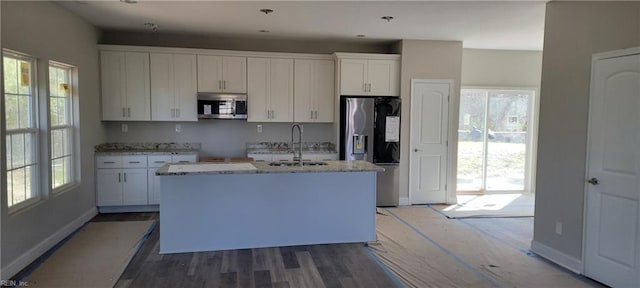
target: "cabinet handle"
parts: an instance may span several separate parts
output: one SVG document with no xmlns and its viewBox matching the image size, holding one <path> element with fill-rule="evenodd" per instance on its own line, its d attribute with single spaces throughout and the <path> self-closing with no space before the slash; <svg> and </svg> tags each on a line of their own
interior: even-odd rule
<svg viewBox="0 0 640 288">
<path fill-rule="evenodd" d="M 176 116 L 174 117 L 179 118 L 180 116 L 180 109 L 178 108 L 174 110 L 176 110 Z"/>
<path fill-rule="evenodd" d="M 107 164 L 115 164 L 115 162 L 113 161 L 105 161 L 102 163 Z"/>
<path fill-rule="evenodd" d="M 367 83 L 365 83 L 363 84 L 364 88 L 363 87 L 364 92 L 367 92 Z"/>
<path fill-rule="evenodd" d="M 128 117 L 131 117 L 131 109 L 130 108 L 131 107 L 127 108 L 128 113 Z"/>
<path fill-rule="evenodd" d="M 313 110 L 310 110 L 310 119 L 313 119 Z"/>
<path fill-rule="evenodd" d="M 122 110 L 122 116 L 123 118 L 126 117 L 126 108 L 123 107 Z"/>
<path fill-rule="evenodd" d="M 140 161 L 130 161 L 127 163 L 132 163 L 132 164 L 136 163 L 140 163 Z"/>
<path fill-rule="evenodd" d="M 177 163 L 190 163 L 190 161 L 182 160 L 184 161 L 180 161 Z"/>
<path fill-rule="evenodd" d="M 124 182 L 127 182 L 127 174 L 126 173 L 122 173 L 124 174 Z"/>
<path fill-rule="evenodd" d="M 154 161 L 154 163 L 166 163 L 166 161 Z"/>
<path fill-rule="evenodd" d="M 223 89 L 226 90 L 226 80 L 223 80 Z"/>
<path fill-rule="evenodd" d="M 275 119 L 275 111 L 274 110 L 270 110 L 272 111 L 272 119 Z"/>
<path fill-rule="evenodd" d="M 314 112 L 314 119 L 318 120 L 316 119 L 318 119 L 317 114 L 318 114 L 316 109 Z"/>
<path fill-rule="evenodd" d="M 174 118 L 175 116 L 175 109 L 172 108 L 171 111 L 171 117 Z"/>
<path fill-rule="evenodd" d="M 218 87 L 219 85 L 219 89 L 222 89 L 222 80 L 218 80 L 218 85 L 219 83 Z"/>
<path fill-rule="evenodd" d="M 121 180 L 121 173 L 118 173 L 118 181 L 120 184 Z"/>
</svg>

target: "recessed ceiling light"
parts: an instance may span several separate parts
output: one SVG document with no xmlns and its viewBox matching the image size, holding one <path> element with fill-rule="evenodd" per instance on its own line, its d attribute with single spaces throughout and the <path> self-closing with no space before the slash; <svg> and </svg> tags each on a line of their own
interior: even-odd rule
<svg viewBox="0 0 640 288">
<path fill-rule="evenodd" d="M 359 34 L 357 35 L 356 36 L 356 37 L 361 38 L 363 38 L 367 36 L 363 34 Z"/>
<path fill-rule="evenodd" d="M 260 9 L 259 11 L 265 14 L 266 15 L 267 15 L 274 12 L 274 10 L 273 9 L 265 8 L 264 9 Z"/>
<path fill-rule="evenodd" d="M 392 19 L 393 21 L 394 17 L 392 16 L 382 16 L 381 19 L 388 21 L 386 22 L 391 22 Z"/>
<path fill-rule="evenodd" d="M 259 30 L 259 32 L 263 33 L 267 33 L 271 31 L 267 30 L 261 29 L 263 30 Z"/>
<path fill-rule="evenodd" d="M 136 0 L 120 0 L 120 2 L 123 2 L 129 4 L 136 4 L 139 2 Z"/>
</svg>

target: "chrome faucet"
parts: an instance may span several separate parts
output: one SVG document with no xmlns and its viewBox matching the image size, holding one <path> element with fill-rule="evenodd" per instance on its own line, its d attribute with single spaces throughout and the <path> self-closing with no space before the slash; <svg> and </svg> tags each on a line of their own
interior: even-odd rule
<svg viewBox="0 0 640 288">
<path fill-rule="evenodd" d="M 300 125 L 296 123 L 295 122 L 292 126 L 291 133 L 291 140 L 293 152 L 293 162 L 297 161 L 301 167 L 302 165 L 303 167 L 302 150 L 302 129 Z M 294 130 L 297 126 L 298 130 L 298 152 L 296 156 L 296 153 L 294 138 Z"/>
</svg>

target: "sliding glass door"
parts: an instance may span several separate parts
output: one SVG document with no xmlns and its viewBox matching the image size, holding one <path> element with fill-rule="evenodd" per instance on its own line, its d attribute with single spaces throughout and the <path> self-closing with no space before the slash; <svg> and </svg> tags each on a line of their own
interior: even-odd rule
<svg viewBox="0 0 640 288">
<path fill-rule="evenodd" d="M 474 192 L 497 191 L 514 191 L 523 192 L 529 190 L 531 154 L 531 141 L 532 105 L 535 95 L 534 90 L 462 89 L 461 94 L 460 106 L 457 185 L 458 191 Z"/>
</svg>

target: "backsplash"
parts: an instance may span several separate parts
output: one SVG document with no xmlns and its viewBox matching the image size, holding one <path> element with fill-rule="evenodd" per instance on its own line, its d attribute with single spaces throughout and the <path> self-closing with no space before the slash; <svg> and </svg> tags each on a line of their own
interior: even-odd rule
<svg viewBox="0 0 640 288">
<path fill-rule="evenodd" d="M 292 153 L 293 151 L 292 147 L 290 142 L 262 142 L 258 143 L 247 143 L 246 146 L 247 153 L 262 154 L 287 153 Z M 328 142 L 302 142 L 302 149 L 307 152 L 317 152 L 336 153 L 336 148 L 334 143 Z"/>
<path fill-rule="evenodd" d="M 200 156 L 241 157 L 246 156 L 246 143 L 273 142 L 291 142 L 291 123 L 253 123 L 237 120 L 202 120 L 197 122 L 103 122 L 107 132 L 107 142 L 112 143 L 201 143 Z M 307 142 L 334 142 L 334 125 L 330 123 L 304 123 L 303 128 L 302 141 Z M 128 132 L 122 132 L 122 124 L 126 124 Z M 257 125 L 262 125 L 262 133 L 257 133 Z M 176 125 L 180 125 L 180 132 L 176 132 Z"/>
<path fill-rule="evenodd" d="M 135 142 L 121 143 L 111 142 L 109 143 L 100 144 L 95 146 L 95 152 L 125 151 L 134 150 L 148 150 L 152 151 L 156 150 L 160 151 L 165 150 L 185 150 L 196 151 L 201 149 L 201 143 L 173 143 L 151 142 Z"/>
</svg>

